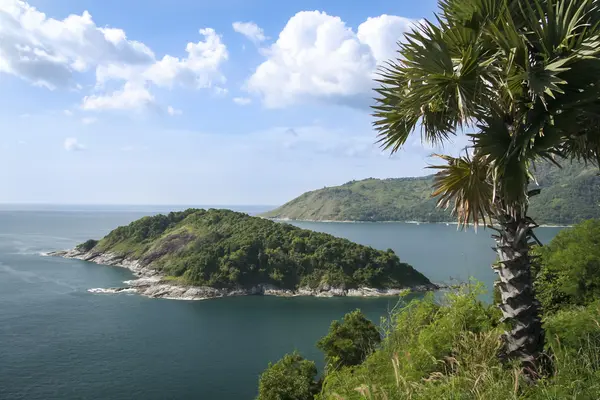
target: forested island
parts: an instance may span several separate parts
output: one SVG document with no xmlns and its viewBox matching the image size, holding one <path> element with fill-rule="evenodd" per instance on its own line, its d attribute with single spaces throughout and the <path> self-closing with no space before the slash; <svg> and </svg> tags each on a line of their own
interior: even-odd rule
<svg viewBox="0 0 600 400">
<path fill-rule="evenodd" d="M 142 218 L 126 226 L 118 227 L 99 241 L 89 240 L 70 251 L 52 253 L 52 255 L 81 259 L 102 264 L 124 266 L 136 272 L 141 279 L 128 282 L 130 287 L 105 290 L 111 292 L 130 290 L 154 297 L 197 299 L 247 294 L 312 295 L 330 296 L 337 295 L 371 296 L 397 294 L 407 289 L 424 290 L 435 288 L 427 278 L 408 264 L 402 262 L 392 250 L 382 251 L 326 234 L 311 231 L 228 210 L 189 209 L 185 211 Z"/>
<path fill-rule="evenodd" d="M 423 177 L 386 179 L 368 179 L 348 182 L 340 186 L 325 188 L 305 193 L 282 206 L 261 216 L 276 219 L 330 221 L 407 221 L 430 222 L 449 222 L 455 220 L 450 211 L 436 207 L 437 199 L 431 196 L 433 180 L 433 175 Z M 560 169 L 547 161 L 538 164 L 532 172 L 538 183 L 532 187 L 541 189 L 541 193 L 531 199 L 529 215 L 540 224 L 550 224 L 569 225 L 591 218 L 600 218 L 600 178 L 597 167 L 575 162 L 565 162 Z"/>
</svg>

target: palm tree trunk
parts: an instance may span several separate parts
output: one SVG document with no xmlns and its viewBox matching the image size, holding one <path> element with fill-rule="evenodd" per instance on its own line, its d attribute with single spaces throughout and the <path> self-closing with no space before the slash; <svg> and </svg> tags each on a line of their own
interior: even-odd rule
<svg viewBox="0 0 600 400">
<path fill-rule="evenodd" d="M 501 296 L 501 302 L 499 306 L 504 316 L 503 320 L 509 323 L 511 330 L 503 334 L 503 348 L 500 355 L 504 360 L 519 360 L 522 364 L 528 377 L 534 379 L 540 374 L 540 357 L 543 351 L 544 343 L 544 333 L 541 322 L 539 302 L 535 299 L 533 284 L 533 278 L 531 269 L 532 259 L 530 255 L 531 241 L 537 239 L 533 233 L 533 228 L 538 227 L 529 217 L 515 218 L 505 214 L 496 216 L 498 234 L 493 236 L 496 242 L 495 250 L 499 259 L 494 268 L 500 279 L 496 284 Z"/>
</svg>

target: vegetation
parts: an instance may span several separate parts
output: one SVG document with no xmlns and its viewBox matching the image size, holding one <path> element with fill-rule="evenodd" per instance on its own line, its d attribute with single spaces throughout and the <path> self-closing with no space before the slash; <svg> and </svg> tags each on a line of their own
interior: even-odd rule
<svg viewBox="0 0 600 400">
<path fill-rule="evenodd" d="M 303 359 L 298 353 L 286 354 L 280 361 L 270 365 L 261 375 L 259 381 L 259 393 L 258 400 L 312 400 L 319 391 L 320 387 L 320 383 L 316 382 L 317 369 L 314 362 Z"/>
<path fill-rule="evenodd" d="M 589 220 L 571 229 L 563 230 L 548 245 L 538 249 L 540 268 L 536 275 L 536 292 L 544 311 L 550 313 L 569 305 L 585 306 L 600 298 L 600 220 Z"/>
<path fill-rule="evenodd" d="M 397 60 L 389 62 L 381 71 L 375 115 L 381 144 L 393 153 L 401 148 L 419 124 L 424 142 L 442 144 L 461 129 L 468 129 L 471 142 L 464 155 L 457 157 L 439 155 L 444 164 L 433 167 L 439 171 L 434 178 L 434 195 L 439 197 L 438 205 L 445 207 L 452 205 L 460 223 L 483 223 L 493 225 L 499 234 L 494 235 L 499 262 L 494 266 L 500 277 L 499 288 L 503 318 L 509 323 L 509 330 L 503 334 L 504 341 L 501 353 L 507 361 L 517 359 L 525 366 L 527 375 L 533 379 L 538 378 L 544 338 L 538 303 L 534 296 L 530 248 L 536 241 L 534 230 L 536 225 L 528 214 L 529 200 L 538 191 L 530 191 L 535 163 L 541 160 L 556 163 L 561 160 L 576 159 L 597 163 L 600 159 L 600 139 L 597 109 L 600 104 L 600 10 L 596 0 L 440 0 L 436 24 L 425 21 L 407 35 L 407 39 L 400 47 Z"/>
<path fill-rule="evenodd" d="M 600 302 L 596 301 L 585 307 L 566 307 L 544 317 L 544 326 L 549 335 L 545 353 L 555 364 L 552 372 L 532 385 L 518 362 L 502 363 L 497 354 L 502 344 L 498 337 L 505 328 L 498 324 L 499 310 L 478 300 L 481 290 L 480 286 L 471 286 L 456 293 L 448 293 L 442 302 L 436 302 L 432 293 L 421 300 L 413 300 L 392 314 L 384 326 L 385 337 L 380 346 L 360 364 L 333 369 L 326 368 L 321 386 L 315 399 L 423 400 L 486 399 L 600 399 Z M 307 397 L 293 397 L 297 390 L 286 381 L 282 386 L 261 386 L 260 399 L 299 399 Z M 314 381 L 314 375 L 308 373 L 305 379 L 300 380 L 303 388 Z M 274 374 L 271 365 L 265 373 Z"/>
<path fill-rule="evenodd" d="M 380 342 L 381 338 L 379 331 L 376 326 L 361 313 L 359 309 L 345 315 L 341 323 L 338 321 L 333 321 L 330 327 L 328 335 L 324 337 L 317 343 L 317 347 L 324 352 L 327 365 L 329 369 L 336 369 L 342 367 L 357 365 L 363 362 L 365 358 L 369 355 Z"/>
<path fill-rule="evenodd" d="M 85 252 L 92 250 L 98 243 L 98 241 L 96 240 L 91 239 L 77 246 L 76 245 L 76 249 L 83 251 L 87 251 Z"/>
<path fill-rule="evenodd" d="M 368 179 L 348 182 L 340 186 L 325 188 L 305 193 L 282 206 L 262 215 L 269 218 L 299 220 L 370 221 L 399 221 L 446 222 L 454 220 L 450 210 L 436 207 L 438 198 L 432 196 L 433 175 L 419 178 L 377 179 Z M 587 219 L 600 217 L 600 177 L 596 168 L 578 162 L 568 163 L 559 168 L 548 162 L 540 162 L 535 169 L 537 184 L 532 183 L 531 188 L 541 188 L 541 194 L 532 198 L 528 213 L 538 222 L 545 224 L 572 224 Z"/>
<path fill-rule="evenodd" d="M 295 289 L 299 287 L 322 288 L 328 286 L 346 288 L 364 287 L 389 288 L 398 288 L 429 284 L 429 280 L 406 263 L 402 263 L 392 250 L 380 251 L 326 234 L 314 232 L 227 210 L 204 210 L 190 209 L 185 211 L 143 218 L 114 230 L 90 248 L 93 240 L 80 245 L 83 250 L 97 252 L 109 252 L 140 260 L 142 264 L 158 270 L 173 282 L 224 288 L 250 287 L 259 284 L 271 284 L 280 288 Z"/>
<path fill-rule="evenodd" d="M 392 317 L 391 328 L 380 348 L 357 367 L 340 369 L 326 374 L 319 399 L 369 399 L 373 400 L 420 399 L 595 399 L 600 398 L 600 330 L 596 322 L 600 317 L 600 305 L 596 303 L 585 308 L 576 308 L 561 311 L 544 319 L 544 325 L 548 333 L 547 353 L 553 354 L 554 372 L 530 386 L 520 366 L 514 363 L 507 365 L 502 363 L 496 355 L 502 345 L 498 339 L 503 327 L 497 325 L 498 310 L 477 301 L 477 291 L 449 295 L 441 306 L 430 295 L 421 301 L 413 301 Z"/>
</svg>

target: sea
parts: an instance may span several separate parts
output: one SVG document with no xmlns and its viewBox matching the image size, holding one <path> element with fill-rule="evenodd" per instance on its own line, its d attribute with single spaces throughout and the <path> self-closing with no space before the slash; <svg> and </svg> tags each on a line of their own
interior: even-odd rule
<svg viewBox="0 0 600 400">
<path fill-rule="evenodd" d="M 256 398 L 259 375 L 267 366 L 295 349 L 322 368 L 323 356 L 315 346 L 318 339 L 326 334 L 331 321 L 357 308 L 378 324 L 409 299 L 239 297 L 200 301 L 182 301 L 146 298 L 133 294 L 92 294 L 87 289 L 117 287 L 133 276 L 123 268 L 102 266 L 81 261 L 43 256 L 49 251 L 71 248 L 90 238 L 100 238 L 115 228 L 144 216 L 188 208 L 183 206 L 80 206 L 2 205 L 0 209 L 0 400 L 99 399 L 184 399 L 231 400 Z M 383 250 L 392 248 L 403 261 L 408 262 L 435 282 L 463 282 L 472 277 L 490 287 L 495 277 L 489 265 L 495 260 L 489 230 L 457 230 L 457 225 L 447 224 L 294 222 L 299 227 L 328 233 Z M 547 243 L 561 228 L 537 229 L 539 240 Z M 224 207 L 254 215 L 272 207 Z"/>
</svg>

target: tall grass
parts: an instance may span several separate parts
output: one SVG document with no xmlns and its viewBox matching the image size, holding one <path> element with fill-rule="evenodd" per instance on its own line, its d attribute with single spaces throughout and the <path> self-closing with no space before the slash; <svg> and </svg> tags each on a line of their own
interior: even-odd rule
<svg viewBox="0 0 600 400">
<path fill-rule="evenodd" d="M 499 320 L 496 308 L 478 302 L 478 289 L 447 295 L 443 304 L 437 304 L 431 295 L 420 301 L 413 301 L 392 315 L 385 330 L 385 338 L 381 347 L 359 366 L 331 372 L 325 378 L 319 399 L 367 399 L 371 400 L 430 399 L 440 400 L 477 399 L 493 400 L 516 399 L 600 399 L 600 302 L 584 308 L 572 308 L 547 317 L 544 322 L 548 335 L 547 353 L 553 362 L 553 372 L 533 384 L 528 384 L 518 365 L 502 365 L 496 356 L 500 345 L 499 337 L 504 328 L 495 322 Z"/>
</svg>

